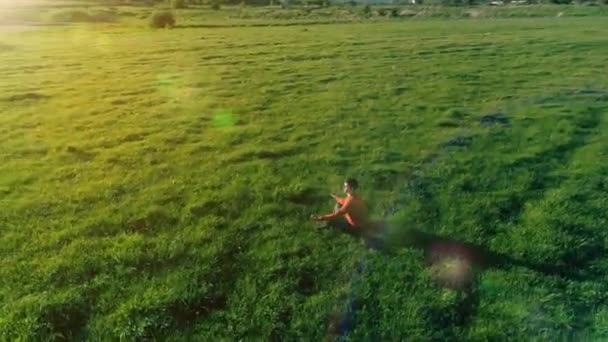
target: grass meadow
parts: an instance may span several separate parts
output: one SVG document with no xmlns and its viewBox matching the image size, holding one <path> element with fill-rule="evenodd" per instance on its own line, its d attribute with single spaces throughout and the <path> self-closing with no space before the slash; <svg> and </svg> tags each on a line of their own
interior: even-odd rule
<svg viewBox="0 0 608 342">
<path fill-rule="evenodd" d="M 0 341 L 119 340 L 213 340 L 491 341 L 600 341 L 608 338 L 607 194 L 608 114 L 608 21 L 602 15 L 523 18 L 374 20 L 259 26 L 251 22 L 288 23 L 284 20 L 214 18 L 217 28 L 198 23 L 196 10 L 181 10 L 175 30 L 147 29 L 143 15 L 113 23 L 54 26 L 0 26 Z M 308 219 L 311 214 L 328 213 L 334 207 L 329 193 L 339 192 L 345 176 L 357 177 L 374 219 L 387 221 L 382 248 L 371 248 L 365 239 L 324 228 Z M 54 8 L 19 15 L 51 18 Z M 588 7 L 595 15 L 606 7 Z M 568 11 L 555 6 L 542 11 Z"/>
</svg>

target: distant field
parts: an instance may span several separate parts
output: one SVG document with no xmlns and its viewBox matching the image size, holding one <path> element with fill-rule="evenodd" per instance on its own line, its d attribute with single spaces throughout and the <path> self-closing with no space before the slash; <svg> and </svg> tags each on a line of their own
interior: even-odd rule
<svg viewBox="0 0 608 342">
<path fill-rule="evenodd" d="M 484 20 L 429 20 L 276 27 L 144 29 L 128 25 L 88 25 L 2 32 L 0 40 L 0 340 L 218 340 L 317 340 L 340 333 L 352 340 L 387 341 L 472 340 L 599 340 L 608 338 L 607 175 L 608 23 L 604 17 Z M 309 215 L 328 212 L 333 206 L 328 194 L 339 190 L 345 176 L 357 177 L 375 218 L 389 220 L 383 250 L 369 249 L 362 240 L 308 222 Z M 466 242 L 483 262 L 465 290 L 436 285 L 434 268 L 425 267 L 425 254 L 435 251 L 428 240 Z"/>
<path fill-rule="evenodd" d="M 608 17 L 608 6 L 589 2 L 583 5 L 548 5 L 544 4 L 493 6 L 485 5 L 467 6 L 407 5 L 388 5 L 367 7 L 362 5 L 354 6 L 347 5 L 326 7 L 312 6 L 294 6 L 284 10 L 279 6 L 223 6 L 218 10 L 212 10 L 209 5 L 191 5 L 185 9 L 170 9 L 168 3 L 159 2 L 156 6 L 145 6 L 133 4 L 119 4 L 115 2 L 67 0 L 63 1 L 47 0 L 0 2 L 0 30 L 3 26 L 20 24 L 51 25 L 86 22 L 128 25 L 142 28 L 147 26 L 149 17 L 154 11 L 168 9 L 176 15 L 178 27 L 194 28 L 237 26 L 267 26 L 303 24 L 369 22 L 402 21 L 408 22 L 432 19 L 465 19 L 476 20 L 492 18 L 530 18 L 553 17 L 565 18 L 572 17 Z"/>
</svg>

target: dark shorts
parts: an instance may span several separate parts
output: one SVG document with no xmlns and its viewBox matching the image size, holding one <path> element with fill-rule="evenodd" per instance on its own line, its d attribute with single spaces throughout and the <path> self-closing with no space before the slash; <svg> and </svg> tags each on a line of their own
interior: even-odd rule
<svg viewBox="0 0 608 342">
<path fill-rule="evenodd" d="M 369 227 L 367 228 L 363 228 L 355 226 L 351 226 L 344 218 L 339 218 L 327 221 L 327 226 L 337 230 L 338 231 L 348 234 L 354 237 L 363 239 L 368 247 L 372 248 L 377 250 L 382 248 L 384 244 L 383 238 Z"/>
<path fill-rule="evenodd" d="M 350 225 L 343 217 L 339 217 L 328 221 L 327 224 L 331 227 L 339 230 L 346 231 L 351 231 L 357 229 L 356 227 Z"/>
</svg>

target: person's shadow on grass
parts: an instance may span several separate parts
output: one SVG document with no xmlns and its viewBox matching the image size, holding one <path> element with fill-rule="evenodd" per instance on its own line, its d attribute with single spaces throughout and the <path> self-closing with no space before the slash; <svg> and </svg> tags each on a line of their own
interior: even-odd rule
<svg viewBox="0 0 608 342">
<path fill-rule="evenodd" d="M 548 276 L 557 276 L 572 280 L 588 280 L 591 276 L 585 274 L 577 268 L 534 262 L 528 260 L 516 258 L 506 254 L 492 251 L 484 246 L 461 241 L 426 232 L 415 228 L 404 229 L 398 238 L 388 238 L 386 232 L 387 224 L 383 222 L 376 222 L 365 229 L 358 229 L 329 222 L 328 226 L 345 233 L 356 239 L 362 240 L 368 248 L 391 254 L 395 251 L 402 248 L 413 248 L 423 250 L 427 266 L 431 266 L 446 259 L 457 259 L 464 260 L 477 271 L 482 271 L 488 269 L 509 269 L 515 267 L 523 267 Z"/>
<path fill-rule="evenodd" d="M 461 290 L 466 294 L 465 299 L 459 304 L 458 313 L 463 325 L 471 319 L 479 303 L 479 297 L 476 290 L 480 272 L 487 269 L 509 269 L 515 267 L 523 267 L 545 275 L 561 277 L 571 280 L 587 280 L 594 277 L 580 272 L 575 268 L 549 264 L 537 263 L 515 258 L 505 254 L 491 251 L 485 247 L 429 233 L 413 228 L 400 231 L 399 237 L 387 237 L 386 231 L 387 223 L 379 222 L 367 229 L 356 229 L 342 225 L 327 225 L 358 239 L 362 239 L 367 247 L 388 254 L 393 254 L 397 250 L 404 248 L 413 248 L 420 249 L 424 252 L 426 266 L 436 272 L 434 278 L 442 286 Z M 350 330 L 353 324 L 355 308 L 351 308 L 348 312 L 336 313 L 329 319 L 327 338 L 342 336 Z M 455 272 L 441 272 L 451 264 Z M 464 267 L 458 268 L 459 263 L 453 260 L 459 260 Z"/>
</svg>

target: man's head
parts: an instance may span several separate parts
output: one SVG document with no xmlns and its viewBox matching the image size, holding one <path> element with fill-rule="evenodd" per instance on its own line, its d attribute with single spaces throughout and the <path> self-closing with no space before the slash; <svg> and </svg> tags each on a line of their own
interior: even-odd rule
<svg viewBox="0 0 608 342">
<path fill-rule="evenodd" d="M 358 186 L 358 183 L 356 179 L 352 178 L 347 178 L 344 183 L 344 192 L 349 193 L 351 193 L 357 190 Z"/>
</svg>

